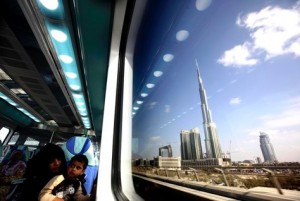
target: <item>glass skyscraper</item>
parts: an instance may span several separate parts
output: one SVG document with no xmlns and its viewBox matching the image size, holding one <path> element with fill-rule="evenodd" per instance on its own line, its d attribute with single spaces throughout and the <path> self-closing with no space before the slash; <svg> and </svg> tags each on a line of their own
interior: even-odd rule
<svg viewBox="0 0 300 201">
<path fill-rule="evenodd" d="M 203 85 L 197 61 L 196 59 L 196 65 L 198 74 L 199 90 L 201 102 L 201 107 L 203 119 L 203 123 L 205 139 L 206 154 L 206 158 L 220 158 L 222 157 L 222 153 L 216 126 L 217 125 L 213 122 L 211 112 L 208 106 L 207 98 L 206 96 L 206 92 Z"/>
<path fill-rule="evenodd" d="M 264 162 L 272 162 L 270 163 L 278 162 L 277 158 L 275 154 L 274 150 L 269 138 L 268 134 L 264 133 L 265 132 L 260 132 L 260 145 L 264 159 Z"/>
<path fill-rule="evenodd" d="M 202 159 L 203 157 L 201 143 L 200 137 L 200 133 L 198 128 L 193 128 L 195 129 L 187 130 L 181 130 L 180 136 L 181 142 L 181 159 L 184 160 L 191 160 Z"/>
</svg>

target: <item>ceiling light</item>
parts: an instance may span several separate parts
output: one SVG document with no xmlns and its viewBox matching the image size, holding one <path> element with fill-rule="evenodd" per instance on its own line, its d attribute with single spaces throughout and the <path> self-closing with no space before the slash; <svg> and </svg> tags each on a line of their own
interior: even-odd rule
<svg viewBox="0 0 300 201">
<path fill-rule="evenodd" d="M 181 30 L 176 33 L 176 38 L 178 41 L 182 41 L 186 40 L 189 36 L 189 32 L 185 30 Z"/>
<path fill-rule="evenodd" d="M 59 55 L 60 60 L 65 63 L 68 64 L 72 63 L 73 62 L 73 58 L 71 56 L 65 55 Z"/>
<path fill-rule="evenodd" d="M 145 87 L 150 88 L 152 88 L 156 85 L 151 83 L 150 83 L 145 85 L 147 86 Z"/>
<path fill-rule="evenodd" d="M 72 72 L 65 72 L 65 75 L 70 78 L 73 79 L 77 77 L 77 74 Z"/>
<path fill-rule="evenodd" d="M 51 30 L 50 32 L 52 37 L 59 42 L 65 42 L 67 40 L 67 36 L 64 32 L 57 30 Z"/>
<path fill-rule="evenodd" d="M 142 98 L 143 97 L 147 97 L 149 95 L 146 93 L 141 93 Z"/>
<path fill-rule="evenodd" d="M 162 71 L 155 71 L 154 74 L 155 77 L 159 77 L 164 74 L 163 73 Z"/>
<path fill-rule="evenodd" d="M 163 60 L 166 62 L 169 62 L 173 60 L 174 56 L 175 55 L 170 54 L 166 54 L 163 56 Z"/>
<path fill-rule="evenodd" d="M 80 88 L 80 86 L 75 84 L 71 84 L 70 87 L 71 89 L 75 90 L 79 90 Z"/>
<path fill-rule="evenodd" d="M 137 101 L 137 104 L 142 104 L 144 102 L 142 101 Z"/>
<path fill-rule="evenodd" d="M 39 0 L 42 5 L 46 8 L 50 10 L 54 10 L 58 8 L 58 1 L 56 0 Z"/>
</svg>

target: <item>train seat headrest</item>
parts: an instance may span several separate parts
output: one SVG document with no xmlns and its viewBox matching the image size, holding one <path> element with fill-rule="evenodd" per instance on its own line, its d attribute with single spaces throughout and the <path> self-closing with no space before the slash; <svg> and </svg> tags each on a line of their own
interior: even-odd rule
<svg viewBox="0 0 300 201">
<path fill-rule="evenodd" d="M 62 148 L 65 154 L 66 160 L 68 163 L 74 155 L 81 154 L 85 155 L 88 159 L 89 162 L 87 167 L 85 171 L 86 177 L 86 181 L 84 184 L 87 193 L 91 193 L 94 182 L 97 176 L 98 170 L 98 161 L 94 154 L 94 150 L 93 145 L 90 139 L 86 137 L 75 136 L 66 141 L 62 146 Z"/>
<path fill-rule="evenodd" d="M 97 165 L 95 159 L 93 146 L 91 141 L 89 138 L 76 136 L 71 138 L 62 145 L 62 149 L 64 150 L 67 162 L 68 161 L 70 161 L 73 156 L 77 154 L 81 154 L 86 155 L 89 161 L 89 166 L 93 166 Z"/>
</svg>

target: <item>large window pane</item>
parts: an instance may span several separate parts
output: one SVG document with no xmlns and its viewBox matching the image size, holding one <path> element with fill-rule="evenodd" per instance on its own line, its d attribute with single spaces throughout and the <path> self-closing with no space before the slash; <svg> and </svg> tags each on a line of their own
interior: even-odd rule
<svg viewBox="0 0 300 201">
<path fill-rule="evenodd" d="M 208 1 L 151 1 L 147 6 L 136 44 L 133 73 L 134 79 L 132 118 L 132 152 L 134 171 L 139 171 L 136 167 L 145 166 L 152 168 L 163 168 L 187 170 L 209 167 L 227 167 L 233 165 L 245 166 L 299 163 L 300 159 L 300 119 L 300 67 L 300 5 L 298 1 Z"/>
</svg>

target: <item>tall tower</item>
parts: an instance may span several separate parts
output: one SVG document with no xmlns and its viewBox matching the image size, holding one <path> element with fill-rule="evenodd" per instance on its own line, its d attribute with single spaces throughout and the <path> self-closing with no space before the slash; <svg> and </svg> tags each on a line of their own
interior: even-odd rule
<svg viewBox="0 0 300 201">
<path fill-rule="evenodd" d="M 209 158 L 221 158 L 222 156 L 221 145 L 220 147 L 219 139 L 216 127 L 216 124 L 212 121 L 212 117 L 211 112 L 208 106 L 207 98 L 205 90 L 203 86 L 202 80 L 199 69 L 197 59 L 196 61 L 196 65 L 197 69 L 199 86 L 199 90 L 201 102 L 201 107 L 203 119 L 204 133 L 205 137 L 206 157 Z"/>
<path fill-rule="evenodd" d="M 190 130 L 181 130 L 180 136 L 181 142 L 181 156 L 182 160 L 191 160 L 202 159 L 203 157 L 201 143 L 200 137 L 200 133 L 198 128 L 195 128 Z"/>
<path fill-rule="evenodd" d="M 264 159 L 264 162 L 272 162 L 270 163 L 278 162 L 272 145 L 269 138 L 268 134 L 264 133 L 265 132 L 260 132 L 260 145 Z"/>
</svg>

